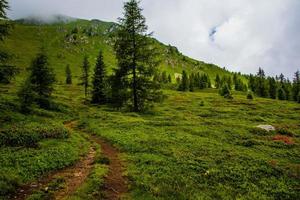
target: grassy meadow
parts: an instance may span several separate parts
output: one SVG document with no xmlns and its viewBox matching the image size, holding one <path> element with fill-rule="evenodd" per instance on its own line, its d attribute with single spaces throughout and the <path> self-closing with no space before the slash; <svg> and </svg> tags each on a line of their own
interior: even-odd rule
<svg viewBox="0 0 300 200">
<path fill-rule="evenodd" d="M 151 111 L 139 114 L 113 108 L 109 106 L 95 106 L 84 102 L 83 88 L 77 85 L 84 51 L 89 57 L 93 68 L 98 50 L 103 49 L 105 62 L 110 72 L 116 63 L 109 38 L 106 34 L 86 38 L 86 42 L 71 44 L 65 41 L 65 35 L 75 27 L 96 26 L 102 32 L 107 31 L 113 24 L 80 20 L 69 24 L 39 25 L 17 24 L 3 47 L 15 54 L 14 64 L 21 67 L 21 72 L 10 85 L 0 85 L 0 199 L 6 199 L 21 185 L 32 182 L 42 176 L 72 165 L 86 154 L 93 143 L 89 139 L 89 133 L 105 139 L 121 151 L 122 159 L 126 163 L 125 171 L 128 178 L 129 190 L 124 199 L 150 200 L 155 199 L 243 199 L 247 200 L 258 199 L 287 199 L 296 200 L 300 197 L 300 105 L 294 102 L 266 99 L 255 97 L 253 101 L 246 98 L 246 93 L 234 92 L 232 100 L 222 98 L 216 89 L 199 90 L 192 93 L 167 89 L 163 91 L 166 97 L 163 102 L 155 104 Z M 51 65 L 55 71 L 57 80 L 53 97 L 53 109 L 46 111 L 35 106 L 31 115 L 20 114 L 20 106 L 16 94 L 22 81 L 27 73 L 26 69 L 30 64 L 31 60 L 39 50 L 42 44 L 47 48 Z M 163 61 L 159 69 L 172 74 L 179 73 L 184 69 L 205 72 L 213 79 L 217 73 L 224 75 L 230 73 L 216 66 L 195 61 L 189 58 L 167 52 L 167 46 L 155 41 L 160 49 Z M 103 185 L 103 178 L 107 172 L 107 167 L 100 162 L 96 162 L 92 171 L 87 180 L 70 199 L 99 199 L 104 198 L 100 191 Z M 64 85 L 66 64 L 70 64 L 73 75 L 73 85 Z M 69 130 L 62 124 L 71 120 L 77 121 L 78 129 Z M 255 126 L 269 124 L 276 127 L 276 131 L 267 132 Z M 45 194 L 39 191 L 29 199 L 46 199 Z M 101 158 L 100 147 L 96 145 L 97 153 Z"/>
</svg>

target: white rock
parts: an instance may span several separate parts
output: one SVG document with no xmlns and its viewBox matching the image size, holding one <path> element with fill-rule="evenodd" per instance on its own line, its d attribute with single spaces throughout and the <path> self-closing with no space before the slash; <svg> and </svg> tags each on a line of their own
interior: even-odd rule
<svg viewBox="0 0 300 200">
<path fill-rule="evenodd" d="M 276 130 L 274 126 L 270 125 L 259 125 L 256 127 L 264 130 L 265 130 L 269 132 L 270 131 L 275 131 Z"/>
</svg>

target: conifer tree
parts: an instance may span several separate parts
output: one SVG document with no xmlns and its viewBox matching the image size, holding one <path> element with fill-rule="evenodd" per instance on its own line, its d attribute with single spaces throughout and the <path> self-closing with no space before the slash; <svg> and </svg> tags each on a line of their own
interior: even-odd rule
<svg viewBox="0 0 300 200">
<path fill-rule="evenodd" d="M 29 78 L 23 83 L 23 84 L 18 92 L 19 102 L 20 100 L 20 106 L 21 112 L 26 114 L 31 112 L 31 105 L 34 103 L 36 96 Z"/>
<path fill-rule="evenodd" d="M 221 80 L 219 74 L 217 74 L 215 80 L 215 86 L 218 90 L 221 86 Z"/>
<path fill-rule="evenodd" d="M 11 80 L 18 72 L 18 68 L 9 64 L 10 61 L 12 56 L 1 48 L 0 51 L 0 83 L 8 84 Z M 6 0 L 0 0 L 0 42 L 3 42 L 6 36 L 8 35 L 11 28 L 11 24 L 8 21 L 6 13 L 6 10 L 9 8 L 8 3 Z"/>
<path fill-rule="evenodd" d="M 255 78 L 252 74 L 250 74 L 248 84 L 248 88 L 253 92 L 255 92 L 256 91 Z"/>
<path fill-rule="evenodd" d="M 31 65 L 29 69 L 30 73 L 19 93 L 19 96 L 21 101 L 21 105 L 27 107 L 26 105 L 29 105 L 29 102 L 34 100 L 41 108 L 46 108 L 47 110 L 50 106 L 50 98 L 54 89 L 53 85 L 55 81 L 55 75 L 52 68 L 50 68 L 48 62 L 48 58 L 42 49 L 42 51 L 41 52 L 37 54 L 36 58 L 33 60 Z"/>
<path fill-rule="evenodd" d="M 172 83 L 172 79 L 170 73 L 168 76 L 168 82 L 171 83 Z"/>
<path fill-rule="evenodd" d="M 106 94 L 106 68 L 103 60 L 103 56 L 101 51 L 100 50 L 97 60 L 96 65 L 94 71 L 94 75 L 92 85 L 93 85 L 92 96 L 92 103 L 101 104 L 102 104 L 106 103 L 107 99 Z"/>
<path fill-rule="evenodd" d="M 300 92 L 300 73 L 299 69 L 296 73 L 295 71 L 295 76 L 293 82 L 292 92 L 293 100 L 296 101 L 298 100 L 298 95 Z"/>
<path fill-rule="evenodd" d="M 72 75 L 70 67 L 70 65 L 67 65 L 66 68 L 65 72 L 66 74 L 66 84 L 72 84 Z"/>
<path fill-rule="evenodd" d="M 180 91 L 185 91 L 189 90 L 189 81 L 188 76 L 185 70 L 183 70 L 182 75 L 181 81 L 178 89 Z"/>
<path fill-rule="evenodd" d="M 83 61 L 82 70 L 82 74 L 80 78 L 81 80 L 80 85 L 83 85 L 84 87 L 85 99 L 87 98 L 88 92 L 88 87 L 90 86 L 89 77 L 90 65 L 88 59 L 88 58 L 89 57 L 85 56 Z"/>
<path fill-rule="evenodd" d="M 268 97 L 267 82 L 266 84 L 265 74 L 264 70 L 261 68 L 260 67 L 256 77 L 255 91 L 258 96 L 263 97 Z"/>
<path fill-rule="evenodd" d="M 283 88 L 281 86 L 278 90 L 278 99 L 281 100 L 286 100 L 286 94 Z"/>
<path fill-rule="evenodd" d="M 132 95 L 128 95 L 131 101 L 133 111 L 138 112 L 143 110 L 152 102 L 159 98 L 159 87 L 155 81 L 152 78 L 157 70 L 158 63 L 156 59 L 157 55 L 151 40 L 149 39 L 151 35 L 147 33 L 147 27 L 145 23 L 145 17 L 141 14 L 142 10 L 139 6 L 139 2 L 136 0 L 130 0 L 124 4 L 124 18 L 121 18 L 119 22 L 119 27 L 116 33 L 115 44 L 116 57 L 118 61 L 118 75 L 121 76 L 120 80 L 125 82 L 121 84 L 125 87 L 124 92 L 128 92 Z"/>
<path fill-rule="evenodd" d="M 269 88 L 269 92 L 270 98 L 275 99 L 276 99 L 277 95 L 277 84 L 275 78 L 271 77 L 269 77 L 268 80 Z"/>
</svg>

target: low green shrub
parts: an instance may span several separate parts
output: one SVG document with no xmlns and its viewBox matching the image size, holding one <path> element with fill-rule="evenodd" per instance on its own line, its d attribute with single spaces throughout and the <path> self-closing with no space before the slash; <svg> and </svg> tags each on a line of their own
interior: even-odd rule
<svg viewBox="0 0 300 200">
<path fill-rule="evenodd" d="M 21 146 L 32 147 L 36 147 L 38 144 L 38 142 L 44 139 L 65 139 L 69 137 L 69 133 L 67 129 L 66 130 L 63 126 L 53 125 L 48 125 L 28 124 L 24 125 L 22 124 L 20 125 L 13 126 L 11 127 L 0 131 L 0 146 L 7 146 L 16 147 Z"/>
<path fill-rule="evenodd" d="M 247 95 L 247 99 L 252 100 L 254 99 L 253 93 L 252 92 L 248 92 Z"/>
<path fill-rule="evenodd" d="M 294 136 L 294 133 L 293 132 L 288 130 L 289 129 L 283 128 L 279 128 L 277 132 L 282 135 L 284 135 L 292 137 Z"/>
<path fill-rule="evenodd" d="M 12 174 L 8 174 L 1 171 L 0 174 L 0 198 L 1 200 L 1 196 L 12 193 L 16 190 L 14 189 L 20 185 L 20 181 L 18 177 Z"/>
</svg>

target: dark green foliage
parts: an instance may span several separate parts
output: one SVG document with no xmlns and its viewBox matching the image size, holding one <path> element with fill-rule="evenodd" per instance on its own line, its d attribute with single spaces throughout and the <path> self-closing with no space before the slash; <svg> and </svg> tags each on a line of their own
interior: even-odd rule
<svg viewBox="0 0 300 200">
<path fill-rule="evenodd" d="M 286 100 L 287 96 L 286 98 L 286 95 L 285 91 L 282 87 L 278 89 L 278 99 L 281 100 Z"/>
<path fill-rule="evenodd" d="M 171 83 L 172 83 L 172 79 L 170 73 L 168 76 L 168 82 Z"/>
<path fill-rule="evenodd" d="M 270 98 L 275 99 L 276 99 L 277 95 L 277 84 L 275 78 L 271 77 L 269 77 L 268 80 L 269 90 L 269 94 Z"/>
<path fill-rule="evenodd" d="M 255 78 L 252 74 L 250 74 L 248 84 L 249 89 L 253 92 L 255 92 L 256 91 Z"/>
<path fill-rule="evenodd" d="M 48 59 L 44 52 L 40 52 L 33 61 L 29 69 L 30 73 L 23 85 L 18 93 L 19 99 L 21 106 L 21 111 L 26 113 L 30 111 L 30 107 L 33 102 L 36 102 L 41 108 L 50 109 L 50 98 L 53 91 L 53 84 L 55 81 L 55 76 L 53 72 L 53 69 L 49 67 L 48 63 Z"/>
<path fill-rule="evenodd" d="M 5 36 L 7 36 L 9 34 L 10 26 L 11 26 L 7 21 L 7 19 L 6 10 L 9 9 L 8 2 L 5 0 L 0 0 L 0 41 L 3 41 Z"/>
<path fill-rule="evenodd" d="M 298 72 L 295 72 L 295 76 L 293 82 L 292 90 L 292 94 L 293 100 L 300 102 L 299 101 L 298 97 L 299 99 L 300 87 L 300 71 L 296 71 Z"/>
<path fill-rule="evenodd" d="M 30 81 L 30 79 L 27 79 L 23 84 L 18 92 L 18 94 L 20 105 L 20 109 L 22 113 L 29 113 L 31 110 L 31 106 L 34 102 L 36 98 L 36 94 L 33 89 L 33 87 Z"/>
<path fill-rule="evenodd" d="M 97 60 L 96 65 L 94 70 L 94 74 L 92 84 L 93 87 L 92 92 L 92 103 L 99 104 L 105 104 L 107 101 L 107 95 L 106 72 L 106 67 L 104 63 L 103 58 L 102 51 L 100 51 Z"/>
<path fill-rule="evenodd" d="M 30 72 L 30 74 L 28 78 L 30 83 L 33 90 L 36 94 L 36 99 L 35 99 L 38 105 L 43 108 L 49 108 L 50 104 L 50 98 L 53 91 L 54 90 L 53 85 L 55 81 L 55 75 L 52 68 L 50 68 L 48 62 L 48 58 L 44 52 L 40 52 L 33 61 L 31 67 L 29 68 Z"/>
<path fill-rule="evenodd" d="M 66 72 L 65 70 L 66 76 L 66 84 L 72 84 L 72 73 L 71 72 L 70 65 L 67 65 L 66 68 Z"/>
<path fill-rule="evenodd" d="M 57 139 L 65 139 L 69 137 L 69 132 L 62 126 L 52 125 L 54 124 L 48 125 L 28 124 L 24 125 L 22 124 L 20 125 L 14 126 L 8 129 L 3 129 L 5 130 L 0 131 L 0 146 L 8 146 L 15 147 L 22 146 L 31 147 L 35 147 L 37 146 L 39 141 L 43 139 L 50 139 L 48 138 Z"/>
<path fill-rule="evenodd" d="M 179 86 L 178 89 L 180 91 L 188 91 L 189 89 L 189 81 L 188 76 L 185 70 L 183 70 L 182 75 L 181 81 Z"/>
<path fill-rule="evenodd" d="M 217 74 L 215 80 L 215 88 L 219 89 L 221 86 L 221 80 L 219 74 Z"/>
<path fill-rule="evenodd" d="M 209 77 L 208 74 L 204 73 L 200 74 L 201 73 L 197 73 L 197 74 L 193 76 L 194 84 L 196 87 L 200 89 L 211 88 L 211 82 Z"/>
<path fill-rule="evenodd" d="M 163 71 L 161 77 L 162 84 L 163 83 L 165 84 L 168 83 L 168 79 L 166 71 Z"/>
<path fill-rule="evenodd" d="M 0 83 L 8 84 L 15 76 L 19 71 L 17 67 L 4 64 L 0 64 Z"/>
<path fill-rule="evenodd" d="M 251 100 L 255 99 L 254 98 L 252 91 L 249 91 L 247 94 L 247 99 Z"/>
<path fill-rule="evenodd" d="M 229 87 L 226 83 L 224 84 L 223 85 L 220 89 L 219 91 L 220 95 L 224 97 L 225 98 L 232 99 L 233 98 Z"/>
<path fill-rule="evenodd" d="M 194 76 L 195 78 L 194 74 L 191 74 L 189 77 L 189 88 L 190 92 L 193 92 L 194 91 L 195 83 Z"/>
<path fill-rule="evenodd" d="M 247 91 L 247 87 L 243 82 L 237 75 L 236 72 L 233 77 L 234 90 L 235 89 L 237 91 Z"/>
<path fill-rule="evenodd" d="M 88 88 L 90 85 L 89 79 L 90 65 L 88 59 L 88 58 L 86 55 L 83 60 L 82 69 L 82 74 L 80 78 L 81 82 L 80 81 L 80 85 L 83 85 L 84 88 L 85 98 L 87 98 L 88 92 Z"/>
<path fill-rule="evenodd" d="M 300 103 L 300 93 L 299 91 L 297 98 L 297 102 Z"/>
<path fill-rule="evenodd" d="M 8 62 L 11 58 L 11 56 L 3 50 L 2 46 L 1 48 L 0 53 L 0 83 L 9 84 L 12 79 L 18 72 L 18 68 L 14 66 L 11 66 Z M 6 10 L 9 8 L 8 3 L 6 0 L 0 0 L 0 43 L 2 40 L 2 43 L 7 35 L 8 35 L 11 28 L 11 24 L 8 22 L 6 14 Z"/>
<path fill-rule="evenodd" d="M 152 78 L 157 70 L 158 63 L 156 57 L 157 55 L 149 35 L 147 32 L 147 27 L 145 23 L 145 17 L 141 14 L 142 9 L 139 6 L 139 2 L 135 0 L 130 0 L 124 4 L 124 18 L 121 18 L 119 22 L 120 25 L 116 33 L 115 44 L 116 57 L 118 61 L 118 76 L 120 76 L 119 80 L 123 82 L 122 84 L 124 88 L 122 93 L 131 93 L 128 97 L 131 102 L 132 110 L 136 112 L 143 111 L 152 104 L 155 99 L 159 98 L 159 85 Z M 124 103 L 127 101 L 124 98 Z"/>
<path fill-rule="evenodd" d="M 263 69 L 261 68 L 260 67 L 256 77 L 255 86 L 255 91 L 254 91 L 258 96 L 263 97 L 268 97 L 268 93 L 267 82 L 265 78 L 265 73 Z"/>
<path fill-rule="evenodd" d="M 111 98 L 112 104 L 115 108 L 119 109 L 122 108 L 127 101 L 128 99 L 128 93 L 126 88 L 124 79 L 119 70 L 116 70 L 114 74 L 110 79 L 111 83 Z"/>
</svg>

